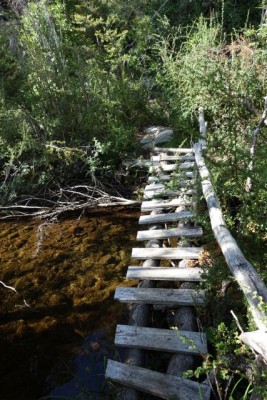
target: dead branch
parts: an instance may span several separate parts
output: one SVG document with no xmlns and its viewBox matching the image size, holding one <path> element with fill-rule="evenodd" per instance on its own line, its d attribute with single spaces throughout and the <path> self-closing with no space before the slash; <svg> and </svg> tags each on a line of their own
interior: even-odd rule
<svg viewBox="0 0 267 400">
<path fill-rule="evenodd" d="M 7 285 L 2 281 L 0 281 L 0 284 L 5 288 L 14 292 L 19 296 L 22 298 L 23 304 L 17 305 L 14 307 L 25 308 L 23 307 L 32 308 L 27 302 L 23 296 L 17 291 L 15 287 Z"/>
<path fill-rule="evenodd" d="M 139 201 L 127 199 L 120 195 L 119 191 L 112 188 L 113 193 L 111 193 L 102 185 L 99 187 L 86 185 L 78 185 L 70 186 L 56 190 L 49 190 L 46 196 L 22 196 L 14 200 L 12 204 L 0 207 L 0 220 L 4 220 L 18 218 L 28 218 L 55 219 L 64 213 L 78 211 L 82 211 L 88 208 L 99 207 L 131 206 L 139 204 L 141 203 Z"/>
</svg>

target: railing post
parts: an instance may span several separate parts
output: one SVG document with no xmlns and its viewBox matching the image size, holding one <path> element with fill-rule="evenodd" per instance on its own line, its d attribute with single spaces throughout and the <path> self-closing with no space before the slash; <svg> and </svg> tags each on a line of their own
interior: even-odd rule
<svg viewBox="0 0 267 400">
<path fill-rule="evenodd" d="M 207 123 L 205 122 L 204 111 L 203 107 L 199 107 L 199 124 L 200 138 L 199 142 L 203 150 L 206 149 L 206 133 Z"/>
</svg>

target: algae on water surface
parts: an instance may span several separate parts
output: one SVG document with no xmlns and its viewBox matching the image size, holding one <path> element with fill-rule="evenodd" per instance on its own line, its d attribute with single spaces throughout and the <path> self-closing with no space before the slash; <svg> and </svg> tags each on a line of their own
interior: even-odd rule
<svg viewBox="0 0 267 400">
<path fill-rule="evenodd" d="M 75 350 L 90 333 L 100 328 L 108 332 L 112 338 L 118 314 L 122 306 L 113 302 L 113 294 L 116 286 L 124 280 L 126 269 L 130 261 L 131 250 L 136 236 L 138 212 L 118 212 L 120 213 L 93 214 L 80 220 L 72 219 L 61 221 L 51 225 L 44 225 L 40 232 L 40 222 L 33 221 L 27 222 L 1 222 L 0 241 L 1 255 L 0 279 L 8 285 L 14 286 L 32 308 L 23 307 L 23 298 L 0 286 L 0 315 L 1 361 L 0 372 L 1 376 L 0 397 L 6 400 L 35 400 L 49 389 L 45 381 L 52 369 L 57 369 L 59 364 L 64 364 L 74 355 Z M 66 366 L 62 379 L 63 382 L 68 378 Z M 58 376 L 57 383 L 61 383 Z"/>
</svg>

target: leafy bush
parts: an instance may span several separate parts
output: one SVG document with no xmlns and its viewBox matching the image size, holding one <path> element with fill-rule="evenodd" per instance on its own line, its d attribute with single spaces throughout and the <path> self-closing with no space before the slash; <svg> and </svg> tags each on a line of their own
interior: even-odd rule
<svg viewBox="0 0 267 400">
<path fill-rule="evenodd" d="M 158 49 L 162 62 L 162 71 L 157 77 L 169 106 L 170 119 L 179 130 L 184 132 L 188 139 L 193 135 L 193 140 L 197 140 L 198 134 L 198 126 L 196 118 L 198 107 L 204 107 L 208 124 L 208 144 L 210 163 L 213 173 L 215 185 L 224 209 L 230 211 L 228 220 L 230 224 L 239 221 L 239 230 L 245 234 L 263 234 L 264 224 L 262 213 L 266 199 L 266 192 L 264 188 L 266 172 L 266 165 L 263 155 L 264 138 L 265 134 L 264 129 L 259 136 L 253 173 L 253 192 L 245 193 L 245 181 L 249 173 L 248 168 L 250 160 L 250 147 L 252 140 L 252 133 L 257 124 L 263 108 L 263 99 L 267 90 L 265 81 L 266 61 L 266 49 L 261 46 L 260 39 L 266 30 L 265 25 L 254 31 L 254 42 L 251 41 L 252 33 L 247 36 L 245 31 L 242 36 L 233 36 L 230 43 L 226 42 L 220 25 L 212 20 L 207 20 L 202 17 L 192 28 L 184 33 L 186 38 L 178 51 L 173 44 L 181 39 L 183 31 L 162 41 Z M 195 130 L 188 136 L 189 122 L 193 123 Z M 235 203 L 232 208 L 230 202 Z"/>
</svg>

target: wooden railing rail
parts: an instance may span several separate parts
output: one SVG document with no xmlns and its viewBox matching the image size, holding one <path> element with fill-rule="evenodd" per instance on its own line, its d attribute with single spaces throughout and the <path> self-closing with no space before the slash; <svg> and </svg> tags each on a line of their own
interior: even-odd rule
<svg viewBox="0 0 267 400">
<path fill-rule="evenodd" d="M 202 189 L 207 205 L 211 223 L 212 230 L 224 256 L 230 270 L 243 292 L 246 298 L 254 321 L 260 333 L 251 332 L 241 335 L 241 339 L 248 342 L 247 337 L 257 337 L 258 344 L 265 340 L 264 351 L 267 356 L 267 326 L 267 314 L 265 306 L 267 302 L 267 289 L 263 281 L 249 261 L 245 257 L 241 251 L 237 243 L 228 229 L 221 210 L 218 199 L 211 182 L 211 175 L 205 163 L 202 153 L 203 146 L 206 147 L 205 137 L 203 137 L 203 127 L 207 128 L 202 107 L 199 111 L 199 116 L 201 140 L 194 145 L 195 158 L 201 180 Z M 206 130 L 204 134 L 206 137 Z"/>
</svg>

